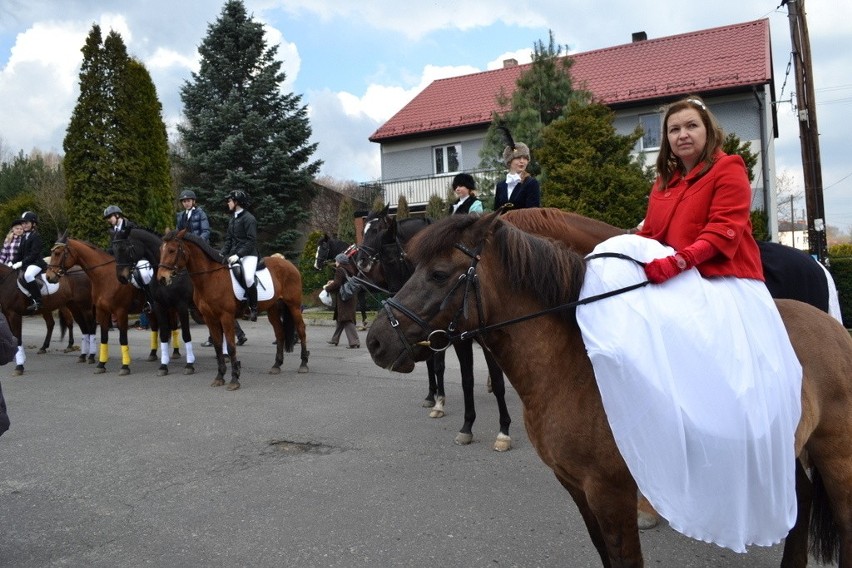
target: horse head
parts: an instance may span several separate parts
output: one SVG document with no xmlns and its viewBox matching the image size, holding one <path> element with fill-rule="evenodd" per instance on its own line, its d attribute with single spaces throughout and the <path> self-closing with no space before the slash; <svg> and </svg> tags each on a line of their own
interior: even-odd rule
<svg viewBox="0 0 852 568">
<path fill-rule="evenodd" d="M 187 229 L 182 229 L 178 231 L 172 231 L 164 236 L 160 251 L 159 265 L 156 274 L 160 284 L 166 286 L 170 284 L 178 271 L 186 268 L 187 256 L 184 239 L 187 233 Z"/>
<path fill-rule="evenodd" d="M 67 230 L 57 235 L 57 239 L 51 249 L 51 254 L 45 274 L 45 278 L 51 283 L 57 283 L 60 277 L 65 274 L 68 270 L 76 262 L 68 257 L 72 256 L 68 248 L 68 233 Z"/>
</svg>

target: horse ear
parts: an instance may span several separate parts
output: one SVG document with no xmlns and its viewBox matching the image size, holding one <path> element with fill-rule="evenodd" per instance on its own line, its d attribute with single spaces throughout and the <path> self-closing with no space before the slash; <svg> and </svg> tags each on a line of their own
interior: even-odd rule
<svg viewBox="0 0 852 568">
<path fill-rule="evenodd" d="M 384 217 L 388 216 L 390 207 L 390 204 L 386 204 L 384 208 L 380 211 L 379 215 L 380 217 Z"/>
<path fill-rule="evenodd" d="M 176 235 L 177 238 L 182 239 L 183 239 L 187 231 L 187 227 L 183 229 L 179 230 Z"/>
<path fill-rule="evenodd" d="M 486 236 L 490 236 L 496 228 L 497 222 L 504 212 L 502 208 L 494 212 L 483 215 L 476 225 L 482 226 L 482 234 Z"/>
<path fill-rule="evenodd" d="M 66 228 L 63 232 L 59 233 L 58 233 L 56 242 L 59 243 L 66 243 L 67 241 L 68 235 L 68 231 Z"/>
</svg>

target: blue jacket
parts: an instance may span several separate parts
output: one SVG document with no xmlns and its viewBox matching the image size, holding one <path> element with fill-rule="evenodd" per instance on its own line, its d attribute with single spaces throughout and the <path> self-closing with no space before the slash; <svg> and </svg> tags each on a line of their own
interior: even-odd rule
<svg viewBox="0 0 852 568">
<path fill-rule="evenodd" d="M 207 214 L 200 208 L 196 206 L 189 210 L 191 213 L 187 224 L 185 216 L 186 211 L 179 212 L 176 216 L 176 230 L 188 229 L 188 232 L 194 234 L 209 242 L 210 234 L 210 226 Z"/>
</svg>

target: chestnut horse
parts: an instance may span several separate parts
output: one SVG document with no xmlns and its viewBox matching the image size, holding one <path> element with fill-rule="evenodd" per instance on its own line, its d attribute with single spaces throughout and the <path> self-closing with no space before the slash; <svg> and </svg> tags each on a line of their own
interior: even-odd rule
<svg viewBox="0 0 852 568">
<path fill-rule="evenodd" d="M 236 298 L 228 266 L 224 265 L 220 253 L 214 249 L 204 240 L 183 230 L 169 232 L 163 239 L 157 277 L 161 285 L 170 286 L 180 271 L 186 270 L 192 280 L 194 292 L 193 298 L 208 327 L 217 358 L 217 374 L 211 386 L 223 386 L 226 369 L 225 353 L 231 358 L 231 380 L 227 388 L 232 391 L 240 388 L 241 363 L 237 358 L 234 323 L 236 315 L 243 308 L 243 301 Z M 268 373 L 278 374 L 283 361 L 283 351 L 292 352 L 297 333 L 301 344 L 301 361 L 299 373 L 308 372 L 308 349 L 304 323 L 301 312 L 302 292 L 301 276 L 295 265 L 282 257 L 272 256 L 262 258 L 273 281 L 269 299 L 260 300 L 265 295 L 258 282 L 259 310 L 265 310 L 275 333 L 276 343 L 275 363 Z M 223 352 L 223 337 L 226 342 L 227 351 Z"/>
<path fill-rule="evenodd" d="M 142 292 L 128 284 L 121 284 L 115 276 L 115 258 L 104 250 L 90 243 L 62 235 L 52 247 L 50 260 L 46 274 L 47 281 L 57 283 L 63 275 L 68 275 L 73 265 L 79 265 L 91 279 L 91 299 L 95 309 L 95 316 L 100 329 L 100 349 L 95 374 L 105 373 L 109 355 L 109 331 L 113 315 L 118 324 L 122 361 L 119 375 L 130 375 L 130 353 L 127 334 L 129 313 L 138 313 L 145 301 Z M 156 325 L 156 321 L 152 318 L 152 327 Z"/>
<path fill-rule="evenodd" d="M 148 361 L 156 360 L 157 338 L 160 345 L 160 366 L 158 370 L 158 376 L 168 375 L 170 358 L 169 351 L 169 341 L 174 334 L 172 356 L 179 359 L 180 353 L 177 343 L 177 328 L 180 328 L 186 351 L 186 363 L 184 369 L 184 375 L 194 374 L 195 355 L 193 350 L 189 317 L 189 312 L 192 301 L 192 284 L 186 272 L 180 274 L 170 286 L 162 286 L 154 276 L 159 259 L 162 240 L 159 235 L 147 229 L 137 228 L 126 228 L 117 232 L 112 242 L 112 247 L 116 261 L 116 276 L 122 284 L 133 283 L 137 273 L 147 270 L 151 271 L 149 284 L 154 301 L 152 306 L 158 326 L 157 330 L 151 329 L 151 350 Z M 137 275 L 144 278 L 142 274 Z"/>
<path fill-rule="evenodd" d="M 577 505 L 604 567 L 643 566 L 635 509 L 637 487 L 615 443 L 576 318 L 569 308 L 578 297 L 584 274 L 584 258 L 554 241 L 529 234 L 492 214 L 482 217 L 456 216 L 440 221 L 418 234 L 408 251 L 418 266 L 414 274 L 379 315 L 367 335 L 367 345 L 375 364 L 391 370 L 410 373 L 416 363 L 432 355 L 428 343 L 438 335 L 479 335 L 497 359 L 521 398 L 527 432 L 541 459 L 549 466 Z M 801 463 L 811 471 L 812 486 L 796 483 L 800 509 L 792 534 L 805 535 L 811 509 L 811 551 L 825 564 L 839 559 L 840 568 L 852 568 L 852 399 L 852 337 L 835 319 L 811 305 L 795 301 L 775 300 L 803 371 L 802 413 L 795 437 L 795 449 Z M 793 546 L 786 542 L 782 565 L 801 567 L 807 564 L 807 549 L 798 545 L 801 536 L 795 536 Z M 475 278 L 484 285 L 470 285 Z"/>
<path fill-rule="evenodd" d="M 91 283 L 85 273 L 78 267 L 69 272 L 69 278 L 62 282 L 56 292 L 42 295 L 42 308 L 38 313 L 43 314 L 48 326 L 48 332 L 43 345 L 39 353 L 46 352 L 54 325 L 53 310 L 60 310 L 59 318 L 65 318 L 69 311 L 72 317 L 71 326 L 75 320 L 82 331 L 81 353 L 78 362 L 87 362 L 86 353 L 94 354 L 87 346 L 93 347 L 92 339 L 96 326 L 92 309 L 91 294 Z M 18 351 L 13 375 L 23 375 L 26 358 L 21 339 L 22 316 L 32 314 L 27 308 L 30 303 L 29 297 L 19 290 L 17 271 L 5 265 L 0 264 L 0 305 L 8 321 L 13 335 L 18 338 Z"/>
</svg>

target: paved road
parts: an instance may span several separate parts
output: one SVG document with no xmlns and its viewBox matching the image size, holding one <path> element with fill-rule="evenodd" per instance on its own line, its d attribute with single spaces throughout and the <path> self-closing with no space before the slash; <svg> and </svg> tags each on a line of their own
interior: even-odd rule
<svg viewBox="0 0 852 568">
<path fill-rule="evenodd" d="M 243 322 L 250 340 L 239 352 L 243 363 L 243 389 L 233 392 L 209 386 L 215 371 L 211 348 L 198 347 L 197 375 L 183 376 L 179 362 L 168 377 L 156 377 L 156 363 L 145 362 L 149 333 L 131 330 L 132 375 L 119 377 L 116 333 L 107 374 L 92 375 L 92 366 L 76 363 L 76 354 L 64 354 L 58 338 L 47 355 L 34 354 L 43 332 L 41 319 L 26 318 L 24 332 L 28 355 L 26 375 L 11 378 L 11 364 L 1 370 L 13 428 L 0 439 L 0 566 L 20 568 L 58 566 L 89 567 L 186 567 L 519 566 L 596 567 L 600 565 L 572 502 L 538 458 L 525 436 L 517 394 L 508 393 L 515 449 L 502 455 L 489 449 L 497 427 L 496 407 L 484 387 L 484 364 L 478 352 L 476 441 L 469 447 L 455 446 L 452 440 L 461 423 L 461 394 L 456 363 L 448 356 L 448 417 L 432 421 L 419 404 L 425 393 L 425 368 L 405 376 L 377 369 L 366 351 L 327 346 L 330 327 L 309 326 L 310 374 L 297 375 L 298 355 L 287 354 L 281 376 L 265 373 L 273 361 L 272 330 L 265 322 Z M 647 566 L 684 567 L 778 567 L 781 548 L 756 549 L 747 556 L 688 539 L 665 527 L 642 534 Z M 206 339 L 206 331 L 197 325 L 195 337 Z"/>
</svg>

